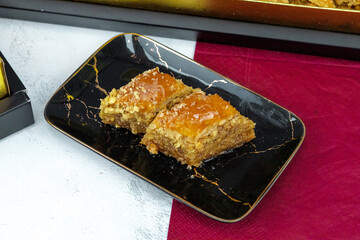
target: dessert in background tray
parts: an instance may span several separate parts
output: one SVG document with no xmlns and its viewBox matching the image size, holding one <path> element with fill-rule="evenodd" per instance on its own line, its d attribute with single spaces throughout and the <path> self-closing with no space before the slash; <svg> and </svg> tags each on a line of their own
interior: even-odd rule
<svg viewBox="0 0 360 240">
<path fill-rule="evenodd" d="M 10 91 L 6 74 L 4 63 L 1 57 L 0 58 L 0 99 L 1 99 L 9 95 L 10 93 Z"/>
<path fill-rule="evenodd" d="M 175 198 L 212 218 L 226 222 L 238 221 L 248 214 L 255 207 L 286 167 L 302 143 L 305 135 L 305 128 L 302 122 L 297 116 L 267 99 L 178 53 L 146 37 L 136 34 L 122 34 L 108 41 L 83 63 L 74 74 L 61 85 L 51 98 L 45 108 L 45 119 L 55 128 L 78 142 L 168 193 Z M 200 168 L 188 169 L 172 158 L 161 154 L 153 155 L 140 143 L 141 137 L 133 134 L 129 130 L 116 128 L 102 123 L 99 117 L 100 102 L 113 88 L 118 89 L 140 73 L 156 67 L 163 73 L 173 73 L 175 78 L 180 79 L 187 85 L 196 88 L 200 88 L 207 93 L 217 94 L 227 101 L 244 115 L 256 123 L 255 133 L 257 137 L 253 141 L 205 162 Z"/>
<path fill-rule="evenodd" d="M 189 1 L 187 0 L 171 1 L 129 0 L 121 1 L 117 0 L 79 0 L 77 1 L 111 5 L 129 8 L 141 9 L 191 15 L 215 18 L 229 19 L 254 22 L 279 25 L 337 31 L 341 32 L 360 33 L 360 0 L 226 0 L 228 1 L 216 0 Z"/>
</svg>

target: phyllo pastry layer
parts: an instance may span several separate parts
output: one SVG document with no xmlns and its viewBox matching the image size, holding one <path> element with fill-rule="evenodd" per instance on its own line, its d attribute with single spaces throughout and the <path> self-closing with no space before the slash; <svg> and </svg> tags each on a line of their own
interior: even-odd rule
<svg viewBox="0 0 360 240">
<path fill-rule="evenodd" d="M 207 95 L 203 92 L 197 91 L 188 96 L 181 102 L 169 110 L 165 109 L 161 111 L 149 126 L 141 142 L 151 153 L 156 154 L 160 151 L 166 155 L 174 157 L 183 164 L 187 164 L 191 166 L 198 166 L 205 160 L 215 156 L 227 150 L 238 147 L 255 138 L 255 133 L 254 131 L 255 123 L 246 117 L 242 116 L 230 103 L 224 100 L 217 94 L 211 95 Z"/>
</svg>

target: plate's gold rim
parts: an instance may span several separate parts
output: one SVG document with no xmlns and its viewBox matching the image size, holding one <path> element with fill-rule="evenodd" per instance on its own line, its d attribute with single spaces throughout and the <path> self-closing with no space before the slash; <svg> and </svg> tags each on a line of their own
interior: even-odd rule
<svg viewBox="0 0 360 240">
<path fill-rule="evenodd" d="M 222 222 L 231 223 L 236 222 L 242 219 L 248 215 L 255 207 L 270 189 L 275 182 L 287 166 L 302 144 L 304 140 L 306 130 L 305 125 L 301 119 L 295 114 L 276 103 L 226 77 L 203 65 L 186 56 L 148 37 L 135 33 L 123 33 L 115 36 L 106 42 L 98 49 L 76 70 L 52 95 L 46 105 L 44 111 L 44 116 L 46 121 L 55 129 L 76 141 L 119 166 L 125 169 L 162 190 L 181 202 L 187 205 L 209 217 L 218 221 Z M 138 173 L 109 157 L 83 142 L 54 125 L 48 118 L 46 114 L 47 109 L 50 102 L 54 95 L 74 77 L 83 67 L 87 65 L 90 60 L 103 48 L 109 43 L 115 39 L 119 37 L 125 35 L 135 35 L 149 40 L 163 47 L 169 51 L 198 65 L 215 73 L 219 75 L 228 81 L 241 87 L 265 99 L 283 109 L 294 116 L 299 119 L 301 124 L 303 128 L 303 135 L 299 137 L 301 140 L 293 152 L 273 178 L 259 196 L 246 213 L 241 216 L 241 217 L 233 219 L 226 219 L 218 217 L 207 212 L 189 202 L 159 185 L 148 179 L 144 177 Z"/>
</svg>

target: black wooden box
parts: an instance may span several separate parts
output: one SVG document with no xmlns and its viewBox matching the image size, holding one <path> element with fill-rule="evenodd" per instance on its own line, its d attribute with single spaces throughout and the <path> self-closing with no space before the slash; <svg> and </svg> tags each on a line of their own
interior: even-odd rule
<svg viewBox="0 0 360 240">
<path fill-rule="evenodd" d="M 30 100 L 26 92 L 26 88 L 25 87 L 7 61 L 0 51 L 0 55 L 3 60 L 5 64 L 5 70 L 7 77 L 10 89 L 10 95 L 0 100 L 0 139 L 1 139 L 32 124 L 34 123 L 34 118 Z"/>
</svg>

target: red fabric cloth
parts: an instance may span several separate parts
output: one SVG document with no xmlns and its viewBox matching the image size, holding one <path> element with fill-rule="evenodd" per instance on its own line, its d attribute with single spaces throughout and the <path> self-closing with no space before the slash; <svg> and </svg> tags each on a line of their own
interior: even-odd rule
<svg viewBox="0 0 360 240">
<path fill-rule="evenodd" d="M 195 60 L 235 81 L 268 98 L 298 115 L 304 121 L 306 128 L 306 137 L 298 152 L 275 184 L 255 209 L 241 221 L 234 223 L 223 223 L 213 220 L 175 200 L 173 204 L 168 235 L 168 239 L 360 239 L 360 123 L 360 62 L 246 48 L 205 43 L 198 43 L 195 52 Z"/>
</svg>

